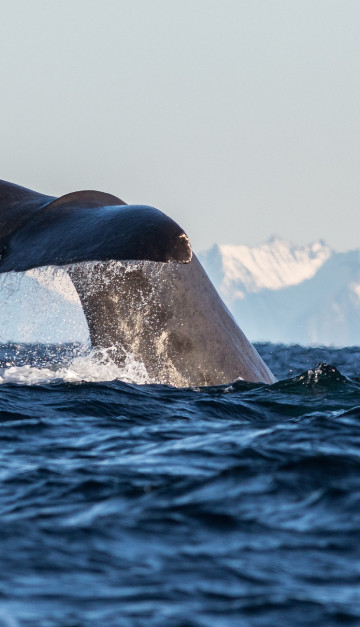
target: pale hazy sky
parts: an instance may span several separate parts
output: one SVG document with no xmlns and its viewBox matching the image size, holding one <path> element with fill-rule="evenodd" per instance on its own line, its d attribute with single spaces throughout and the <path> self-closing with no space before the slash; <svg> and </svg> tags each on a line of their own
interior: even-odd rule
<svg viewBox="0 0 360 627">
<path fill-rule="evenodd" d="M 256 244 L 276 233 L 297 243 L 307 243 L 321 237 L 338 250 L 360 247 L 360 0 L 0 0 L 0 177 L 49 194 L 59 195 L 79 189 L 98 189 L 119 195 L 125 202 L 155 205 L 184 226 L 197 252 L 215 243 Z"/>
</svg>

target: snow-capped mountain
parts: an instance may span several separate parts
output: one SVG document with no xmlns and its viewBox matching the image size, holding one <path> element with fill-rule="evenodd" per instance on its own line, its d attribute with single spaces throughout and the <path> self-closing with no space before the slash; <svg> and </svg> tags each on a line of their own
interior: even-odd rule
<svg viewBox="0 0 360 627">
<path fill-rule="evenodd" d="M 336 345 L 360 345 L 360 250 L 343 253 L 333 252 L 322 240 L 308 246 L 296 246 L 278 238 L 271 238 L 267 243 L 254 247 L 245 246 L 215 245 L 199 257 L 207 272 L 239 324 L 249 338 L 254 341 L 268 341 L 290 343 Z"/>
</svg>

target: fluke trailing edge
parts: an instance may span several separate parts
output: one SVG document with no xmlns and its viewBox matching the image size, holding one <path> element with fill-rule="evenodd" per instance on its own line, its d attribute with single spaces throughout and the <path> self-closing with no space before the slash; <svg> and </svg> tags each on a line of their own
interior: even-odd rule
<svg viewBox="0 0 360 627">
<path fill-rule="evenodd" d="M 155 382 L 180 386 L 216 385 L 230 382 L 240 377 L 245 380 L 272 383 L 275 379 L 256 351 L 236 324 L 192 251 L 187 235 L 176 223 L 160 211 L 152 207 L 127 205 L 115 196 L 95 191 L 79 191 L 56 199 L 4 181 L 0 181 L 0 272 L 23 271 L 36 267 L 52 265 L 65 265 L 78 293 L 88 323 L 91 341 L 94 346 L 113 349 L 114 359 L 121 364 L 129 352 L 144 364 L 151 379 Z M 126 262 L 114 267 L 113 260 Z M 95 261 L 91 268 L 82 262 Z"/>
</svg>

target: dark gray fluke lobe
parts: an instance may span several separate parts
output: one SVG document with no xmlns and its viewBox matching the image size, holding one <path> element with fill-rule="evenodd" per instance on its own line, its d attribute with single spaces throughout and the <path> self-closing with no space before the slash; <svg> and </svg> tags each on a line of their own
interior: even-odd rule
<svg viewBox="0 0 360 627">
<path fill-rule="evenodd" d="M 0 187 L 0 272 L 15 271 L 23 271 L 36 267 L 48 265 L 61 265 L 93 260 L 101 261 L 114 260 L 144 260 L 168 262 L 188 263 L 191 259 L 191 248 L 186 234 L 174 221 L 157 209 L 147 206 L 126 205 L 122 200 L 111 195 L 95 191 L 82 191 L 68 194 L 57 199 L 2 181 Z"/>
</svg>

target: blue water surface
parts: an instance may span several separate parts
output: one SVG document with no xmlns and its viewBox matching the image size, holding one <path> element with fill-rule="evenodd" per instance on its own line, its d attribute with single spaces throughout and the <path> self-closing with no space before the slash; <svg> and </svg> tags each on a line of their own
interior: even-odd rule
<svg viewBox="0 0 360 627">
<path fill-rule="evenodd" d="M 0 624 L 6 626 L 201 626 L 360 625 L 360 348 L 325 349 L 263 344 L 256 347 L 280 381 L 272 386 L 237 382 L 232 385 L 203 389 L 175 389 L 164 386 L 131 384 L 116 380 L 105 382 L 67 382 L 64 378 L 24 380 L 20 374 L 24 365 L 43 368 L 65 359 L 69 348 L 6 345 L 0 348 L 0 436 L 1 442 L 0 465 Z M 12 369 L 14 378 L 3 376 Z"/>
</svg>

